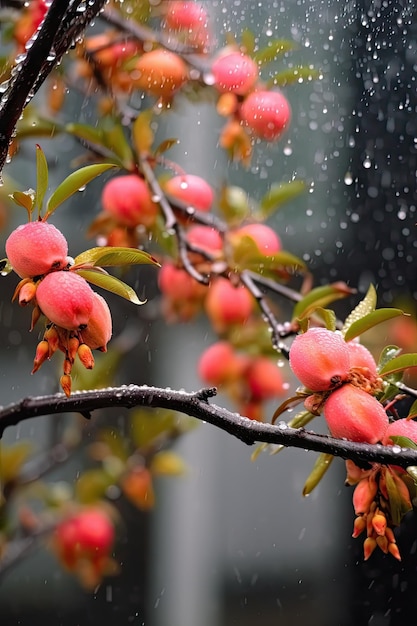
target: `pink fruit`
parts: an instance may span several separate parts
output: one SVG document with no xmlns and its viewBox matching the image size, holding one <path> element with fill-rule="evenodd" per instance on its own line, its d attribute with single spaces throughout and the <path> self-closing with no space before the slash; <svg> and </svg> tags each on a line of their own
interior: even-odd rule
<svg viewBox="0 0 417 626">
<path fill-rule="evenodd" d="M 105 352 L 107 344 L 110 340 L 112 333 L 112 320 L 110 310 L 105 299 L 97 293 L 93 291 L 93 306 L 89 320 L 86 329 L 82 331 L 82 340 L 91 350 L 98 349 Z"/>
<path fill-rule="evenodd" d="M 207 212 L 211 209 L 214 199 L 214 193 L 210 185 L 202 178 L 198 176 L 189 174 L 185 174 L 172 177 L 164 184 L 164 190 L 169 194 L 198 210 Z"/>
<path fill-rule="evenodd" d="M 351 368 L 367 368 L 375 377 L 377 374 L 377 366 L 374 358 L 370 352 L 366 347 L 359 343 L 352 341 L 346 344 L 349 352 L 350 364 Z"/>
<path fill-rule="evenodd" d="M 245 357 L 236 353 L 228 341 L 219 341 L 208 348 L 204 351 L 199 360 L 198 367 L 198 372 L 201 379 L 206 383 L 210 385 L 221 385 L 238 379 L 243 373 L 247 365 L 247 361 Z"/>
<path fill-rule="evenodd" d="M 391 438 L 393 436 L 397 436 L 406 437 L 411 440 L 417 443 L 417 422 L 411 419 L 410 420 L 404 419 L 399 419 L 389 424 L 385 432 L 383 439 L 383 445 L 395 445 Z"/>
<path fill-rule="evenodd" d="M 189 228 L 186 237 L 188 242 L 210 253 L 219 252 L 223 247 L 223 241 L 218 231 L 210 226 L 196 225 Z"/>
<path fill-rule="evenodd" d="M 230 325 L 239 324 L 244 324 L 252 313 L 254 301 L 252 296 L 244 286 L 234 287 L 227 278 L 217 277 L 210 285 L 205 302 L 205 309 L 208 316 L 217 332 L 222 332 L 227 329 Z"/>
<path fill-rule="evenodd" d="M 101 199 L 103 210 L 116 218 L 118 222 L 127 226 L 132 227 L 142 225 L 146 227 L 150 227 L 154 224 L 158 211 L 158 206 L 151 200 L 151 194 L 147 185 L 141 177 L 131 174 L 132 175 L 117 176 L 106 183 L 103 189 Z"/>
<path fill-rule="evenodd" d="M 43 314 L 52 322 L 58 326 L 67 330 L 78 330 L 87 327 L 93 308 L 94 301 L 93 292 L 86 280 L 74 272 L 68 271 L 58 271 L 47 274 L 39 284 L 37 289 L 36 296 L 37 302 Z"/>
<path fill-rule="evenodd" d="M 166 3 L 165 19 L 167 28 L 176 31 L 179 39 L 190 46 L 194 46 L 201 51 L 208 45 L 211 37 L 210 33 L 208 15 L 201 2 L 182 0 L 172 0 Z"/>
<path fill-rule="evenodd" d="M 174 94 L 188 80 L 188 72 L 186 64 L 179 55 L 161 48 L 157 48 L 140 56 L 131 75 L 133 84 L 135 88 L 147 91 L 155 96 L 170 100 Z"/>
<path fill-rule="evenodd" d="M 42 221 L 35 221 L 21 225 L 9 235 L 5 245 L 7 256 L 15 272 L 22 278 L 39 276 L 55 269 L 61 269 L 67 266 L 68 244 L 63 234 L 53 225 Z"/>
<path fill-rule="evenodd" d="M 232 92 L 241 95 L 248 93 L 254 86 L 258 78 L 258 66 L 249 56 L 236 51 L 237 52 L 221 53 L 213 63 L 211 70 L 214 78 L 214 82 L 215 86 L 220 93 Z"/>
<path fill-rule="evenodd" d="M 313 391 L 323 391 L 328 390 L 345 380 L 350 368 L 349 351 L 346 343 L 341 335 L 323 328 L 311 328 L 306 332 L 299 335 L 294 340 L 290 350 L 290 367 L 296 376 L 304 386 Z"/>
<path fill-rule="evenodd" d="M 388 417 L 381 403 L 375 398 L 361 389 L 350 384 L 346 384 L 331 393 L 324 405 L 324 416 L 332 436 L 358 442 L 376 443 L 382 440 L 388 426 Z"/>
<path fill-rule="evenodd" d="M 260 252 L 265 255 L 272 255 L 278 253 L 281 249 L 281 242 L 278 236 L 272 228 L 262 223 L 252 223 L 244 226 L 234 231 L 231 236 L 233 242 L 238 242 L 240 237 L 251 237 L 256 244 Z"/>
<path fill-rule="evenodd" d="M 241 120 L 248 126 L 255 135 L 261 139 L 271 141 L 279 138 L 289 125 L 291 117 L 291 110 L 288 102 L 282 93 L 274 91 L 255 91 L 248 95 L 241 106 L 240 113 Z"/>
<path fill-rule="evenodd" d="M 95 561 L 101 559 L 109 554 L 114 541 L 114 527 L 108 515 L 103 511 L 97 508 L 91 508 L 83 511 L 66 520 L 62 521 L 56 528 L 54 534 L 54 542 L 59 554 L 66 566 L 70 569 L 74 568 L 80 559 L 85 559 L 91 561 Z"/>
<path fill-rule="evenodd" d="M 282 395 L 285 389 L 284 382 L 280 369 L 277 364 L 267 357 L 261 356 L 254 359 L 251 363 L 246 374 L 246 378 L 251 394 L 251 398 L 258 401 L 267 400 Z"/>
<path fill-rule="evenodd" d="M 199 299 L 207 293 L 207 287 L 198 282 L 183 269 L 176 267 L 172 262 L 165 262 L 162 266 L 159 272 L 158 279 L 159 288 L 163 294 L 175 300 L 183 301 Z"/>
</svg>

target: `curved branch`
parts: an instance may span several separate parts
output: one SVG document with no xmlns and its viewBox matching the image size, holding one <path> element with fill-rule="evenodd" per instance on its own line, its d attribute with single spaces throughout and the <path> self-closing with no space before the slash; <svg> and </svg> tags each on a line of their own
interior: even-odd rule
<svg viewBox="0 0 417 626">
<path fill-rule="evenodd" d="M 208 399 L 216 395 L 216 389 L 210 388 L 190 393 L 146 386 L 131 385 L 100 390 L 75 392 L 68 398 L 63 394 L 27 398 L 0 410 L 0 434 L 8 427 L 37 416 L 73 412 L 78 412 L 89 418 L 93 410 L 114 407 L 133 408 L 139 406 L 153 408 L 164 408 L 178 411 L 213 425 L 236 437 L 249 446 L 260 442 L 326 453 L 346 459 L 350 459 L 360 465 L 367 463 L 394 464 L 405 468 L 417 464 L 417 451 L 403 448 L 399 452 L 396 446 L 373 445 L 341 440 L 302 429 L 293 429 L 283 422 L 274 425 L 255 421 L 213 404 L 209 404 Z"/>
</svg>

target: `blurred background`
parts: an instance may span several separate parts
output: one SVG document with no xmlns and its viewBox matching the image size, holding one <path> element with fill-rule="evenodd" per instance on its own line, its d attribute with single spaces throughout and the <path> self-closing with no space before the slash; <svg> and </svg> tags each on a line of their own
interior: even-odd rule
<svg viewBox="0 0 417 626">
<path fill-rule="evenodd" d="M 364 565 L 361 542 L 350 540 L 353 518 L 350 489 L 344 487 L 344 463 L 338 459 L 312 496 L 303 499 L 301 491 L 316 457 L 311 453 L 286 449 L 276 457 L 263 454 L 251 462 L 251 449 L 210 425 L 201 424 L 174 444 L 189 468 L 185 476 L 157 481 L 155 509 L 147 514 L 123 504 L 124 531 L 115 551 L 122 574 L 107 580 L 92 594 L 83 591 L 73 578 L 63 572 L 49 551 L 38 548 L 0 578 L 0 612 L 2 624 L 85 626 L 89 624 L 165 626 L 300 625 L 344 626 L 357 625 L 387 626 L 401 623 L 414 602 L 415 566 L 414 516 L 407 519 L 399 539 L 403 560 L 401 565 L 377 553 Z M 258 145 L 249 171 L 229 164 L 217 144 L 222 121 L 209 103 L 191 104 L 184 99 L 158 123 L 159 136 L 181 138 L 169 156 L 190 173 L 201 175 L 217 190 L 224 181 L 241 186 L 258 200 L 272 183 L 299 177 L 309 181 L 312 190 L 278 213 L 272 222 L 287 249 L 305 259 L 313 272 L 317 283 L 344 279 L 363 294 L 371 282 L 377 287 L 380 306 L 404 301 L 414 314 L 416 263 L 415 223 L 416 133 L 416 37 L 415 10 L 408 1 L 349 0 L 269 1 L 214 0 L 206 3 L 221 46 L 226 33 L 251 29 L 265 41 L 270 37 L 293 38 L 300 47 L 293 57 L 320 70 L 322 79 L 293 86 L 287 92 L 294 118 L 288 134 L 277 145 Z M 200 352 L 215 339 L 202 320 L 174 327 L 153 316 L 157 297 L 155 273 L 144 267 L 129 274 L 130 282 L 150 302 L 139 311 L 115 298 L 109 299 L 115 322 L 114 335 L 137 344 L 119 363 L 115 383 L 144 383 L 193 390 L 202 386 L 195 369 Z M 0 362 L 1 402 L 4 406 L 25 396 L 56 391 L 52 364 L 30 377 L 36 338 L 28 334 L 28 312 L 10 303 L 16 280 L 12 275 L 3 278 L 0 311 Z M 67 235 L 73 256 L 91 245 L 83 233 L 99 209 L 102 180 L 95 181 L 56 214 L 55 224 Z M 6 443 L 30 438 L 41 452 L 54 440 L 60 419 L 41 418 L 7 430 Z M 41 142 L 51 167 L 52 186 L 68 175 L 68 165 L 79 152 L 70 138 Z M 34 146 L 29 142 L 5 173 L 16 181 L 16 188 L 35 186 Z M 79 467 L 76 458 L 49 473 L 50 480 L 75 481 Z M 70 93 L 68 117 L 91 118 L 87 102 Z M 23 218 L 16 210 L 7 214 L 1 242 Z M 124 411 L 111 411 L 103 418 L 115 427 L 125 420 Z"/>
</svg>

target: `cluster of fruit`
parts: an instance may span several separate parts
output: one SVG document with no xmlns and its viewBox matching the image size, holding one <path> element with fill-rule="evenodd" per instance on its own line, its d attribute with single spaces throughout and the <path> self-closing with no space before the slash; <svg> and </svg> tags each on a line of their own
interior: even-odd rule
<svg viewBox="0 0 417 626">
<path fill-rule="evenodd" d="M 110 310 L 104 298 L 92 290 L 87 281 L 75 271 L 72 271 L 73 260 L 68 256 L 68 243 L 63 234 L 54 226 L 45 221 L 37 220 L 21 225 L 11 233 L 6 242 L 6 254 L 13 269 L 21 278 L 14 295 L 22 306 L 33 304 L 32 328 L 42 314 L 48 319 L 42 341 L 38 344 L 34 362 L 33 373 L 59 349 L 64 353 L 64 372 L 60 379 L 61 387 L 68 396 L 71 391 L 71 371 L 76 355 L 86 368 L 91 369 L 94 365 L 93 349 L 105 351 L 112 334 L 112 322 Z"/>
<path fill-rule="evenodd" d="M 393 437 L 405 437 L 417 443 L 417 423 L 410 419 L 398 419 L 390 423 L 386 410 L 379 400 L 383 390 L 382 379 L 378 377 L 377 365 L 371 353 L 362 345 L 356 342 L 346 342 L 340 333 L 321 328 L 311 328 L 295 338 L 290 350 L 290 367 L 305 388 L 301 394 L 306 394 L 305 405 L 310 412 L 317 414 L 322 412 L 330 432 L 335 437 L 351 441 L 394 446 Z M 374 464 L 368 469 L 362 469 L 349 460 L 346 464 L 347 470 L 347 484 L 354 485 L 353 503 L 356 516 L 353 534 L 355 538 L 365 531 L 367 536 L 364 542 L 364 555 L 367 560 L 376 547 L 400 560 L 400 554 L 392 528 L 400 523 L 402 515 L 412 509 L 412 499 L 415 495 L 415 485 L 406 471 L 399 467 Z"/>
</svg>

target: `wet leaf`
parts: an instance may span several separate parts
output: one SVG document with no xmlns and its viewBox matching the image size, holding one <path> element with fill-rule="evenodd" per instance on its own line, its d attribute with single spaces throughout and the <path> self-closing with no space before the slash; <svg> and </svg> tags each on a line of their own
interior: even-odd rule
<svg viewBox="0 0 417 626">
<path fill-rule="evenodd" d="M 187 467 L 183 459 L 177 453 L 167 450 L 159 452 L 153 457 L 150 467 L 152 474 L 156 476 L 180 476 L 185 474 L 187 470 Z"/>
<path fill-rule="evenodd" d="M 276 74 L 266 82 L 266 86 L 269 90 L 275 86 L 283 87 L 291 84 L 318 79 L 320 76 L 320 72 L 313 68 L 306 66 L 300 66 L 284 70 Z"/>
<path fill-rule="evenodd" d="M 45 155 L 41 147 L 37 143 L 36 148 L 36 165 L 37 175 L 36 198 L 36 204 L 40 213 L 42 208 L 44 197 L 46 193 L 48 186 L 48 166 Z"/>
<path fill-rule="evenodd" d="M 132 128 L 133 142 L 138 155 L 145 155 L 150 152 L 154 139 L 154 134 L 151 128 L 151 123 L 153 115 L 152 110 L 146 110 L 139 114 L 134 123 Z"/>
<path fill-rule="evenodd" d="M 119 279 L 106 273 L 102 273 L 92 269 L 87 270 L 85 269 L 80 269 L 75 271 L 89 282 L 95 285 L 122 297 L 137 305 L 143 304 L 147 301 L 140 301 L 135 291 L 128 285 Z"/>
<path fill-rule="evenodd" d="M 132 150 L 125 134 L 124 128 L 117 119 L 117 121 L 111 120 L 111 124 L 105 123 L 103 127 L 103 138 L 105 146 L 119 158 L 123 164 L 124 168 L 129 171 L 133 168 L 135 164 Z"/>
<path fill-rule="evenodd" d="M 5 276 L 12 272 L 13 270 L 12 266 L 7 258 L 5 258 L 0 260 L 0 274 L 1 276 Z"/>
<path fill-rule="evenodd" d="M 76 137 L 85 141 L 89 144 L 104 147 L 105 145 L 103 133 L 101 128 L 96 128 L 86 124 L 76 123 L 69 123 L 65 126 L 65 130 L 70 134 Z"/>
<path fill-rule="evenodd" d="M 265 255 L 261 254 L 256 244 L 252 238 L 248 236 L 244 236 L 239 239 L 239 243 L 234 247 L 233 256 L 237 271 L 241 271 L 247 269 L 263 275 L 268 274 L 276 278 L 276 274 L 283 272 L 288 273 L 294 273 L 300 271 L 305 271 L 306 267 L 303 261 L 294 255 L 285 251 L 281 251 L 273 255 Z"/>
<path fill-rule="evenodd" d="M 393 525 L 396 526 L 400 525 L 402 519 L 405 514 L 412 509 L 412 506 L 409 497 L 408 490 L 405 484 L 398 476 L 394 476 L 388 468 L 385 474 L 386 480 L 386 485 L 388 494 L 390 515 Z"/>
<path fill-rule="evenodd" d="M 382 308 L 371 312 L 360 319 L 350 324 L 348 329 L 344 334 L 345 341 L 349 341 L 360 335 L 379 324 L 396 317 L 404 315 L 403 310 L 392 308 Z"/>
<path fill-rule="evenodd" d="M 379 371 L 379 376 L 386 376 L 393 373 L 397 372 L 402 371 L 410 367 L 417 367 L 417 353 L 409 353 L 398 356 L 392 359 L 382 367 Z"/>
<path fill-rule="evenodd" d="M 405 436 L 401 436 L 393 435 L 394 436 L 390 436 L 390 438 L 394 443 L 394 444 L 399 446 L 403 448 L 408 448 L 412 449 L 417 450 L 417 443 L 416 443 L 409 438 Z"/>
<path fill-rule="evenodd" d="M 243 219 L 251 214 L 252 206 L 247 193 L 243 188 L 236 186 L 223 186 L 220 193 L 219 203 L 219 207 L 221 210 L 223 215 L 229 224 L 233 224 L 235 223 L 240 224 Z"/>
<path fill-rule="evenodd" d="M 243 32 L 241 38 L 241 43 L 244 50 L 247 55 L 252 56 L 255 48 L 255 37 L 254 33 L 250 30 L 246 28 Z"/>
<path fill-rule="evenodd" d="M 30 216 L 33 210 L 35 202 L 34 193 L 16 191 L 8 196 L 19 206 L 24 207 Z"/>
<path fill-rule="evenodd" d="M 269 41 L 267 46 L 260 49 L 255 53 L 253 57 L 256 62 L 261 65 L 274 61 L 277 57 L 297 48 L 297 45 L 294 41 L 282 39 L 276 39 Z"/>
<path fill-rule="evenodd" d="M 355 292 L 343 282 L 337 282 L 332 284 L 320 287 L 314 288 L 295 305 L 292 318 L 294 320 L 299 320 L 307 318 L 311 316 L 315 309 L 319 307 L 325 307 L 335 301 L 346 297 Z"/>
<path fill-rule="evenodd" d="M 402 349 L 394 345 L 390 345 L 385 347 L 381 353 L 378 363 L 378 370 L 382 369 L 384 366 L 394 358 L 400 355 Z"/>
<path fill-rule="evenodd" d="M 165 434 L 167 435 L 175 430 L 177 419 L 175 413 L 168 411 L 151 412 L 144 410 L 138 410 L 132 415 L 131 428 L 132 436 L 134 444 L 139 450 L 147 447 L 152 444 L 155 440 Z"/>
<path fill-rule="evenodd" d="M 55 210 L 61 204 L 80 189 L 106 171 L 112 168 L 118 167 L 118 165 L 114 163 L 100 163 L 86 166 L 72 173 L 57 187 L 47 203 L 47 212 L 43 219 L 47 219 Z"/>
<path fill-rule="evenodd" d="M 307 479 L 303 489 L 303 496 L 309 495 L 321 480 L 329 468 L 334 458 L 333 455 L 325 453 L 320 453 L 314 464 L 313 468 Z"/>
<path fill-rule="evenodd" d="M 84 264 L 103 267 L 116 266 L 127 266 L 141 264 L 149 264 L 161 266 L 149 253 L 136 249 L 124 247 L 118 247 L 104 246 L 102 247 L 95 247 L 87 250 L 77 256 L 74 260 L 75 266 Z"/>
<path fill-rule="evenodd" d="M 31 442 L 19 442 L 11 445 L 0 444 L 0 479 L 3 484 L 9 483 L 17 479 L 20 472 L 24 464 L 28 459 L 33 449 Z"/>
<path fill-rule="evenodd" d="M 377 296 L 375 288 L 371 283 L 365 296 L 356 306 L 347 317 L 342 328 L 342 333 L 344 336 L 349 329 L 352 324 L 375 310 L 377 302 Z"/>
<path fill-rule="evenodd" d="M 304 181 L 298 180 L 294 180 L 287 183 L 283 183 L 272 185 L 270 189 L 260 201 L 260 216 L 264 219 L 268 217 L 285 204 L 297 197 L 306 191 L 307 187 Z"/>
<path fill-rule="evenodd" d="M 415 400 L 409 409 L 408 413 L 407 418 L 411 419 L 412 418 L 417 417 L 417 400 Z"/>
<path fill-rule="evenodd" d="M 84 504 L 89 504 L 102 499 L 105 495 L 107 490 L 113 483 L 113 479 L 102 469 L 91 469 L 82 473 L 75 485 L 75 499 Z"/>
<path fill-rule="evenodd" d="M 154 156 L 156 157 L 162 154 L 163 154 L 176 144 L 177 146 L 180 142 L 178 139 L 174 138 L 170 138 L 161 142 L 158 146 L 154 151 Z"/>
</svg>

